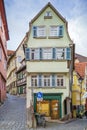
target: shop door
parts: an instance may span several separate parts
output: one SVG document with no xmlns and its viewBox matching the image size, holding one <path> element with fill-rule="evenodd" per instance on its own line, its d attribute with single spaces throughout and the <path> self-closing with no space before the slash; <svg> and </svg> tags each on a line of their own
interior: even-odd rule
<svg viewBox="0 0 87 130">
<path fill-rule="evenodd" d="M 51 118 L 54 119 L 58 119 L 59 117 L 59 101 L 57 100 L 52 100 L 51 103 Z"/>
</svg>

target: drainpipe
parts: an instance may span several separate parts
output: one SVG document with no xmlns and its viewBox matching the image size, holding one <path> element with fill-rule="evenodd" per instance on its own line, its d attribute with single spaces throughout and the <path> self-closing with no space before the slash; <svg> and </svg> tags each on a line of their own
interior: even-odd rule
<svg viewBox="0 0 87 130">
<path fill-rule="evenodd" d="M 69 81 L 70 91 L 69 96 L 71 99 L 71 114 L 72 112 L 72 106 L 73 108 L 72 99 L 72 90 L 73 80 L 73 76 L 74 64 L 74 60 L 75 48 L 75 44 L 70 44 L 71 52 L 71 60 L 69 66 Z"/>
</svg>

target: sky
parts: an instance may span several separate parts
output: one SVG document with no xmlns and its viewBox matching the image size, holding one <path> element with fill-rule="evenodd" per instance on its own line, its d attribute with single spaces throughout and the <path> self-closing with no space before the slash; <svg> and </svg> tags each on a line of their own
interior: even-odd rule
<svg viewBox="0 0 87 130">
<path fill-rule="evenodd" d="M 68 22 L 68 31 L 71 38 L 75 44 L 75 52 L 84 56 L 87 56 L 87 0 L 4 0 L 6 13 L 7 20 L 9 32 L 10 39 L 7 43 L 7 49 L 12 50 L 16 50 L 19 45 L 22 41 L 24 37 L 29 30 L 29 23 L 49 1 L 57 10 Z"/>
</svg>

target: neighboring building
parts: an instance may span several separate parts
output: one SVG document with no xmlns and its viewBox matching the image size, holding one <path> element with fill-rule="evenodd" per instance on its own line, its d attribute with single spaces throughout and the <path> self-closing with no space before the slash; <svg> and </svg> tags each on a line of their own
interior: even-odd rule
<svg viewBox="0 0 87 130">
<path fill-rule="evenodd" d="M 17 94 L 20 94 L 18 95 L 22 94 L 26 94 L 26 68 L 25 59 L 23 59 L 21 63 L 21 65 L 17 71 L 16 71 L 17 85 Z"/>
<path fill-rule="evenodd" d="M 0 0 L 0 102 L 3 102 L 5 100 L 6 96 L 6 72 L 7 58 L 7 40 L 9 40 L 8 28 L 7 23 L 6 15 L 5 10 L 4 0 Z"/>
<path fill-rule="evenodd" d="M 75 63 L 75 71 L 83 78 L 84 82 L 83 86 L 84 86 L 86 92 L 87 90 L 87 62 L 78 62 L 80 63 Z M 86 98 L 86 102 L 84 102 L 86 106 L 86 111 L 87 109 L 87 100 Z"/>
<path fill-rule="evenodd" d="M 68 61 L 71 61 L 71 50 L 70 45 L 74 46 L 73 45 L 73 43 L 69 36 L 68 31 L 68 24 L 67 22 L 51 4 L 52 3 L 48 3 L 31 21 L 29 25 L 30 25 L 30 29 L 29 31 L 27 43 L 27 47 L 25 52 L 26 58 L 27 81 L 27 108 L 29 108 L 31 104 L 32 100 L 34 104 L 34 112 L 36 112 L 45 113 L 45 114 L 53 119 L 59 119 L 71 113 L 70 84 L 69 82 L 70 78 L 70 71 L 69 65 L 71 66 L 70 62 Z M 37 93 L 40 92 L 43 94 L 43 99 L 41 102 L 37 101 Z M 72 66 L 71 70 L 73 68 L 73 64 Z"/>
<path fill-rule="evenodd" d="M 16 81 L 16 73 L 15 75 L 16 69 L 16 58 L 15 53 L 11 56 L 10 57 L 8 60 L 7 65 L 7 83 L 6 81 L 7 92 L 9 92 L 11 94 L 17 94 Z"/>
<path fill-rule="evenodd" d="M 12 50 L 7 50 L 7 53 L 8 59 L 16 52 Z"/>
<path fill-rule="evenodd" d="M 73 80 L 72 93 L 72 103 L 73 113 L 73 117 L 77 117 L 77 116 L 82 108 L 83 111 L 85 108 L 85 103 L 86 105 L 85 99 L 82 98 L 82 97 L 86 91 L 84 84 L 84 79 L 80 77 L 82 76 L 79 75 L 79 72 L 78 74 L 75 70 L 73 73 Z M 80 84 L 79 79 L 82 79 L 82 81 Z"/>
<path fill-rule="evenodd" d="M 75 54 L 75 63 L 83 62 L 87 62 L 87 57 L 83 56 L 79 54 Z"/>
<path fill-rule="evenodd" d="M 13 53 L 13 56 L 12 54 L 9 58 L 8 56 L 8 61 L 7 76 L 7 91 L 11 93 L 9 94 L 19 94 L 19 90 L 20 91 L 22 92 L 22 90 L 24 94 L 25 92 L 25 83 L 20 84 L 18 86 L 18 79 L 17 78 L 19 74 L 18 73 L 21 71 L 23 71 L 26 69 L 25 65 L 23 64 L 25 64 L 23 60 L 25 56 L 24 57 L 23 44 L 25 43 L 27 36 L 24 37 L 24 38 L 16 50 L 15 52 L 14 50 L 14 53 L 11 51 L 8 53 L 9 55 Z M 25 81 L 25 74 L 23 74 L 23 79 L 24 77 L 23 81 L 24 79 Z M 18 75 L 16 77 L 16 71 L 17 73 Z M 19 87 L 20 89 L 21 90 L 18 89 Z M 26 73 L 24 72 L 22 73 Z M 24 84 L 24 86 L 22 85 Z M 22 67 L 24 68 L 21 68 Z M 23 88 L 20 88 L 21 87 Z"/>
</svg>

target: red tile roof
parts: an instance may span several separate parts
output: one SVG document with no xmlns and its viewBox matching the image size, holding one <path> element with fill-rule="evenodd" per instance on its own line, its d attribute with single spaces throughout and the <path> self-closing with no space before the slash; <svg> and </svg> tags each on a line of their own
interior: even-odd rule
<svg viewBox="0 0 87 130">
<path fill-rule="evenodd" d="M 7 55 L 9 56 L 13 55 L 15 51 L 11 50 L 7 50 Z"/>
<path fill-rule="evenodd" d="M 76 53 L 75 55 L 75 59 L 78 59 L 80 63 L 81 62 L 87 62 L 87 57 Z"/>
<path fill-rule="evenodd" d="M 81 62 L 79 63 L 75 63 L 75 70 L 83 79 L 85 75 L 85 67 L 87 66 L 87 62 Z"/>
</svg>

